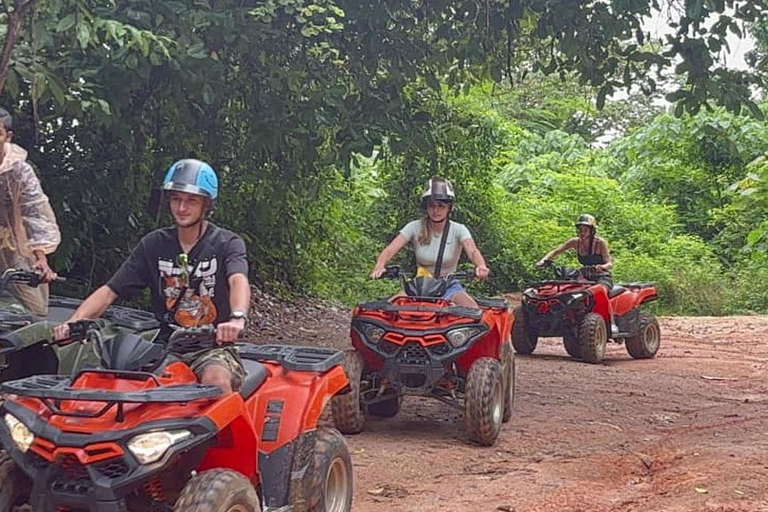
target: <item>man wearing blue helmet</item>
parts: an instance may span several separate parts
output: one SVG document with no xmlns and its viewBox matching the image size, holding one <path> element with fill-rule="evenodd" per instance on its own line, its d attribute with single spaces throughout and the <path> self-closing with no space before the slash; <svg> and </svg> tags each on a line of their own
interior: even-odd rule
<svg viewBox="0 0 768 512">
<path fill-rule="evenodd" d="M 224 344 L 234 342 L 244 327 L 250 299 L 245 243 L 237 234 L 214 225 L 207 218 L 218 196 L 218 181 L 215 171 L 206 162 L 185 158 L 173 164 L 166 173 L 162 189 L 168 196 L 174 226 L 153 231 L 146 235 L 111 279 L 87 298 L 68 321 L 97 318 L 119 297 L 137 296 L 145 288 L 150 288 L 153 312 L 164 325 L 173 324 L 189 327 L 213 324 L 217 326 L 217 342 Z M 244 375 L 242 365 L 233 347 L 225 346 L 186 357 L 202 383 L 221 386 L 227 393 L 238 387 Z M 69 328 L 66 322 L 55 328 L 56 340 L 69 338 Z"/>
</svg>

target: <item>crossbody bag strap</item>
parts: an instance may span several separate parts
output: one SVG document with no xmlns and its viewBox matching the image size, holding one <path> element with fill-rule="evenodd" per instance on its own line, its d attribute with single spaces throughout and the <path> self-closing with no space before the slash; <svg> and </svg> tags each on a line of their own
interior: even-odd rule
<svg viewBox="0 0 768 512">
<path fill-rule="evenodd" d="M 451 222 L 450 220 L 446 220 L 441 239 L 436 262 L 435 267 L 434 277 L 439 279 L 442 266 L 443 258 L 446 242 L 447 244 L 448 233 L 450 229 Z"/>
</svg>

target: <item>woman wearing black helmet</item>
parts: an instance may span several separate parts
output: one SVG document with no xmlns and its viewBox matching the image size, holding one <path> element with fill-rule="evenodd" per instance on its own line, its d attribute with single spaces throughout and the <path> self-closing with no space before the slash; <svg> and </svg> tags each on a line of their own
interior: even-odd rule
<svg viewBox="0 0 768 512">
<path fill-rule="evenodd" d="M 570 239 L 555 249 L 546 254 L 536 265 L 541 267 L 558 255 L 570 249 L 576 250 L 580 264 L 585 267 L 593 267 L 597 273 L 596 280 L 610 289 L 612 285 L 612 280 L 610 272 L 612 262 L 607 242 L 601 237 L 596 236 L 596 220 L 591 214 L 581 214 L 575 224 L 578 236 Z"/>
<path fill-rule="evenodd" d="M 426 212 L 422 218 L 408 223 L 384 250 L 380 253 L 370 277 L 376 279 L 384 273 L 387 262 L 408 243 L 413 244 L 418 268 L 417 275 L 434 275 L 444 230 L 448 229 L 439 275 L 443 276 L 455 272 L 463 251 L 475 266 L 475 277 L 486 278 L 489 274 L 489 270 L 483 257 L 465 225 L 448 220 L 455 198 L 453 187 L 449 180 L 434 176 L 427 183 L 421 198 L 421 206 Z M 459 282 L 450 285 L 443 297 L 458 305 L 473 307 L 478 307 L 476 302 L 469 296 Z"/>
</svg>

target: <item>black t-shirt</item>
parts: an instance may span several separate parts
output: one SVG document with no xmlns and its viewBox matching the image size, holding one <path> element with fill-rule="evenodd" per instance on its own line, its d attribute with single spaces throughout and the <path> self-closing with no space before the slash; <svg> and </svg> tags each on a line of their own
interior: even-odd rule
<svg viewBox="0 0 768 512">
<path fill-rule="evenodd" d="M 173 322 L 184 327 L 214 324 L 227 321 L 230 317 L 228 277 L 236 273 L 248 274 L 245 244 L 237 234 L 209 223 L 204 234 L 187 255 L 188 262 L 186 270 L 181 267 L 179 256 L 183 251 L 178 241 L 177 229 L 173 227 L 155 230 L 143 237 L 132 253 L 106 285 L 119 296 L 128 298 L 138 295 L 144 288 L 150 288 L 153 312 L 160 321 L 164 320 L 167 312 L 176 309 Z M 178 299 L 183 290 L 183 298 Z"/>
</svg>

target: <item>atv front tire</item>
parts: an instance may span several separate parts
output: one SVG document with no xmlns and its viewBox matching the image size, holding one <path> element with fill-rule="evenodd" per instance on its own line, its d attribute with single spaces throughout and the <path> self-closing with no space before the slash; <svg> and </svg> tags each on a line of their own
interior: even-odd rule
<svg viewBox="0 0 768 512">
<path fill-rule="evenodd" d="M 30 497 L 31 487 L 31 482 L 16 465 L 10 456 L 4 452 L 0 451 L 0 511 L 5 512 L 9 512 L 18 506 L 21 506 L 27 503 Z"/>
<path fill-rule="evenodd" d="M 581 351 L 581 357 L 585 362 L 592 363 L 600 363 L 604 358 L 607 341 L 607 333 L 605 320 L 598 313 L 588 313 L 581 322 L 579 329 L 579 343 Z"/>
<path fill-rule="evenodd" d="M 501 422 L 506 423 L 511 419 L 515 393 L 515 365 L 514 356 L 509 341 L 502 346 L 502 366 L 504 369 L 504 408 Z"/>
<path fill-rule="evenodd" d="M 514 311 L 514 321 L 512 335 L 512 343 L 516 352 L 520 354 L 532 354 L 537 345 L 538 337 L 537 333 L 533 332 L 528 325 L 526 319 L 525 311 L 523 306 L 518 306 Z"/>
<path fill-rule="evenodd" d="M 496 442 L 501 428 L 504 408 L 504 380 L 501 366 L 496 359 L 485 357 L 476 360 L 471 366 L 466 382 L 465 411 L 466 427 L 470 439 L 484 446 L 491 446 Z"/>
<path fill-rule="evenodd" d="M 348 512 L 352 511 L 353 487 L 353 468 L 350 454 L 344 438 L 338 430 L 326 427 L 320 427 L 317 431 L 314 460 L 314 468 L 311 481 L 310 500 L 310 512 Z"/>
<path fill-rule="evenodd" d="M 385 400 L 378 402 L 368 404 L 367 409 L 368 414 L 372 416 L 376 416 L 384 418 L 391 418 L 396 416 L 399 412 L 403 398 L 402 395 L 395 396 L 394 393 L 389 393 L 393 396 Z"/>
<path fill-rule="evenodd" d="M 366 420 L 365 410 L 361 398 L 362 375 L 364 367 L 364 360 L 361 354 L 353 350 L 346 350 L 344 359 L 343 367 L 349 382 L 349 392 L 334 396 L 331 401 L 332 415 L 336 428 L 344 434 L 355 434 L 362 431 Z"/>
<path fill-rule="evenodd" d="M 173 512 L 261 512 L 259 499 L 254 488 L 248 479 L 236 471 L 223 469 L 212 469 L 195 475 L 187 482 L 173 508 Z"/>
<path fill-rule="evenodd" d="M 572 357 L 576 359 L 581 359 L 581 349 L 580 342 L 578 337 L 571 334 L 567 334 L 563 336 L 563 341 L 564 347 L 567 353 Z"/>
<path fill-rule="evenodd" d="M 638 335 L 626 338 L 625 341 L 626 348 L 631 357 L 638 359 L 642 359 L 653 358 L 659 350 L 660 342 L 660 328 L 658 322 L 655 317 L 646 313 L 640 313 L 638 327 Z"/>
</svg>

